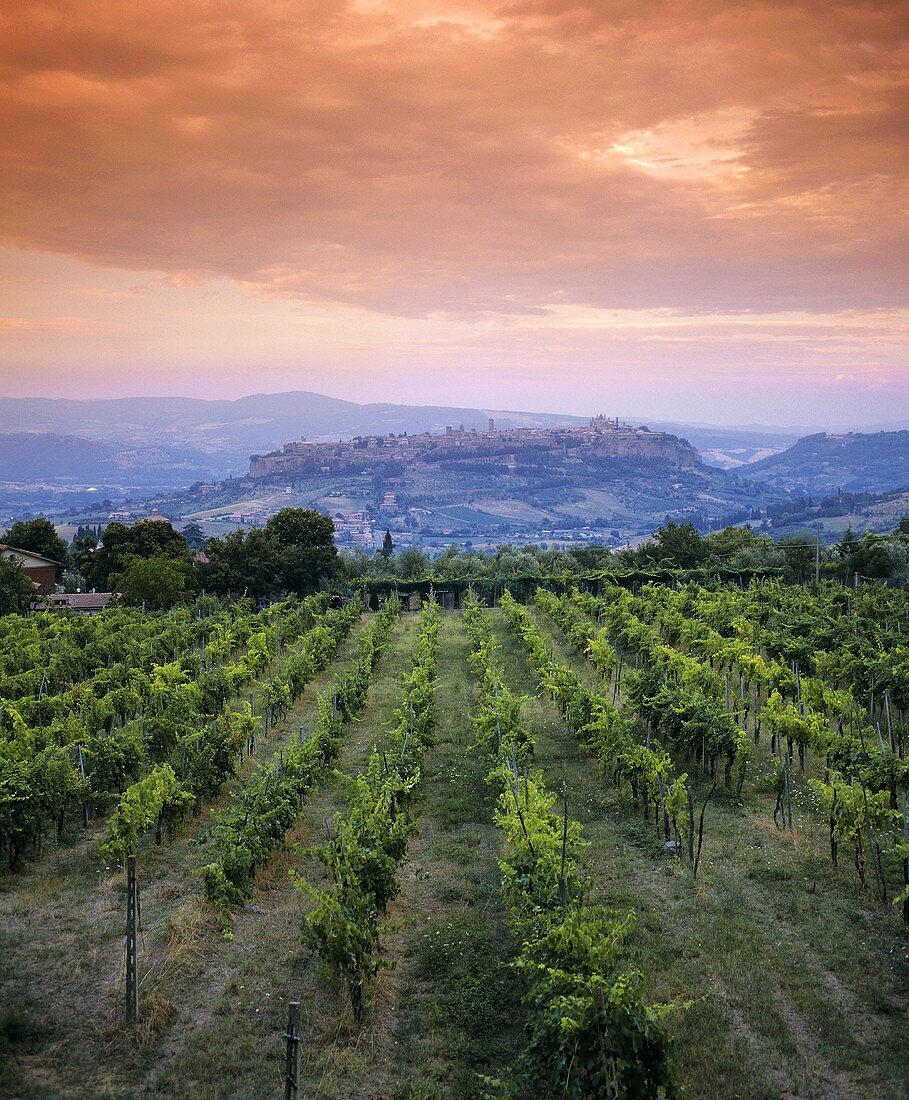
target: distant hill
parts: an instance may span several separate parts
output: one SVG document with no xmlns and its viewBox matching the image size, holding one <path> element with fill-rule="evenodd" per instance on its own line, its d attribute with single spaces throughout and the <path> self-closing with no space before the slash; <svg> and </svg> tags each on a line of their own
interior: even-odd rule
<svg viewBox="0 0 909 1100">
<path fill-rule="evenodd" d="M 178 461 L 203 466 L 219 477 L 245 470 L 250 453 L 267 453 L 300 435 L 318 441 L 349 439 L 361 434 L 440 432 L 448 425 L 484 429 L 490 415 L 499 427 L 570 427 L 584 424 L 588 418 L 570 415 L 439 406 L 415 406 L 387 403 L 361 404 L 307 391 L 252 395 L 236 400 L 209 400 L 165 397 L 85 400 L 34 398 L 0 398 L 0 433 L 50 433 L 135 449 L 149 447 L 168 449 Z M 622 409 L 590 409 L 591 415 L 600 411 L 685 438 L 702 453 L 707 464 L 729 469 L 790 446 L 803 433 L 753 425 L 740 428 L 658 421 L 622 414 Z"/>
<path fill-rule="evenodd" d="M 847 492 L 880 492 L 909 486 L 909 430 L 869 434 L 830 435 L 822 433 L 804 437 L 784 451 L 747 466 L 747 476 L 778 489 L 799 490 L 816 495 L 830 494 L 840 490 Z"/>
<path fill-rule="evenodd" d="M 841 493 L 819 500 L 808 497 L 795 498 L 770 507 L 770 527 L 775 537 L 796 536 L 806 531 L 816 532 L 825 544 L 837 541 L 850 526 L 855 532 L 891 533 L 896 529 L 902 518 L 909 515 L 909 488 L 877 493 Z"/>
<path fill-rule="evenodd" d="M 120 486 L 134 490 L 171 488 L 179 484 L 212 476 L 214 470 L 203 454 L 153 447 L 132 447 L 67 435 L 40 432 L 0 433 L 0 484 L 34 485 L 39 482 L 62 486 L 92 483 L 105 487 Z"/>
<path fill-rule="evenodd" d="M 127 449 L 164 448 L 180 463 L 198 464 L 200 456 L 208 456 L 205 464 L 214 476 L 245 470 L 251 453 L 265 453 L 300 435 L 315 440 L 348 439 L 360 435 L 444 430 L 446 425 L 483 429 L 490 414 L 501 428 L 521 426 L 556 427 L 584 424 L 584 418 L 555 414 L 544 414 L 452 407 L 360 404 L 306 391 L 253 395 L 236 400 L 206 400 L 186 398 L 136 398 L 101 400 L 78 400 L 35 398 L 0 398 L 0 432 L 38 432 L 78 437 Z M 187 483 L 186 477 L 172 482 L 174 486 Z"/>
<path fill-rule="evenodd" d="M 369 522 L 422 537 L 501 541 L 513 535 L 545 539 L 561 533 L 595 529 L 615 539 L 655 529 L 667 516 L 707 524 L 722 519 L 754 519 L 769 496 L 767 490 L 721 470 L 705 466 L 692 446 L 672 435 L 635 428 L 587 429 L 569 432 L 477 431 L 362 439 L 346 443 L 300 444 L 251 460 L 249 476 L 198 485 L 178 494 L 144 503 L 168 515 L 201 521 L 211 531 L 239 523 L 261 523 L 282 506 L 314 507 L 337 517 L 367 517 Z"/>
</svg>

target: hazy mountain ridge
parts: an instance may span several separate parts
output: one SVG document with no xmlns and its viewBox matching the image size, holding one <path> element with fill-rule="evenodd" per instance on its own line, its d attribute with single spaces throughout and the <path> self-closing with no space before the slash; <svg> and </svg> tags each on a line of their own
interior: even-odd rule
<svg viewBox="0 0 909 1100">
<path fill-rule="evenodd" d="M 0 398 L 0 433 L 29 434 L 75 438 L 132 451 L 155 447 L 167 451 L 176 469 L 168 484 L 178 487 L 200 477 L 220 477 L 245 471 L 251 453 L 266 453 L 302 436 L 323 441 L 362 435 L 440 432 L 448 425 L 484 429 L 491 415 L 500 429 L 515 427 L 568 427 L 586 424 L 586 416 L 447 406 L 413 406 L 390 403 L 358 403 L 306 391 L 271 394 L 256 394 L 235 400 L 157 397 L 101 399 Z M 777 429 L 749 426 L 742 429 L 657 421 L 644 417 L 619 416 L 633 424 L 644 423 L 688 440 L 711 464 L 726 467 L 749 461 L 756 454 L 783 449 L 798 437 Z M 99 445 L 97 469 L 85 464 L 78 467 L 86 479 L 106 481 L 108 450 Z M 43 455 L 26 449 L 18 466 L 27 473 L 27 454 L 35 454 L 35 476 L 55 476 Z M 66 462 L 60 464 L 59 476 L 67 478 L 72 471 Z M 190 478 L 183 475 L 184 468 L 196 471 Z M 0 470 L 0 481 L 12 479 Z M 89 452 L 83 449 L 79 452 L 87 462 Z M 48 454 L 55 449 L 48 438 Z"/>
<path fill-rule="evenodd" d="M 157 446 L 131 447 L 113 442 L 42 432 L 0 434 L 0 484 L 32 485 L 36 482 L 54 484 L 62 487 L 96 482 L 102 486 L 124 485 L 139 488 L 167 488 L 179 482 L 213 476 L 217 471 L 202 453 Z"/>
<path fill-rule="evenodd" d="M 0 506 L 20 509 L 22 488 L 45 491 L 46 501 L 28 493 L 33 508 L 55 511 L 62 495 L 91 485 L 113 499 L 165 496 L 198 507 L 251 495 L 241 488 L 251 455 L 270 452 L 299 437 L 325 441 L 384 434 L 440 432 L 448 425 L 485 430 L 490 415 L 500 430 L 516 427 L 572 427 L 586 424 L 586 417 L 441 406 L 409 406 L 386 403 L 361 404 L 306 391 L 253 395 L 233 401 L 167 397 L 78 400 L 38 398 L 0 398 Z M 649 522 L 660 513 L 750 509 L 791 492 L 882 491 L 909 486 L 909 431 L 839 436 L 814 433 L 797 440 L 784 430 L 761 426 L 724 427 L 631 417 L 619 419 L 676 435 L 693 445 L 704 459 L 698 484 L 675 490 L 673 478 L 654 478 L 644 468 L 627 470 L 627 485 L 613 481 L 612 473 L 571 469 L 546 471 L 546 487 L 535 477 L 515 495 L 514 510 L 525 518 L 578 521 L 584 515 L 616 518 L 622 528 L 634 522 L 637 514 Z M 311 485 L 300 501 L 335 509 L 325 486 Z M 355 510 L 370 497 L 369 487 L 353 486 L 343 505 Z M 218 482 L 204 504 L 198 489 L 187 493 L 186 486 Z M 711 471 L 737 470 L 739 479 L 713 478 Z M 431 501 L 434 491 L 415 494 Z M 469 497 L 474 488 L 466 482 L 462 488 Z M 518 488 L 513 475 L 505 484 Z M 231 473 L 235 481 L 219 483 Z"/>
<path fill-rule="evenodd" d="M 886 491 L 909 486 L 909 430 L 892 432 L 862 433 L 835 435 L 820 433 L 804 437 L 786 450 L 748 466 L 747 475 L 775 488 L 819 494 L 842 491 Z"/>
<path fill-rule="evenodd" d="M 515 426 L 565 426 L 583 423 L 585 419 L 565 415 L 437 406 L 409 406 L 386 403 L 362 404 L 304 391 L 273 394 L 257 394 L 235 400 L 211 400 L 188 398 L 132 398 L 88 400 L 33 398 L 0 398 L 0 432 L 49 432 L 135 446 L 174 446 L 220 456 L 229 464 L 245 467 L 250 453 L 267 451 L 302 435 L 312 439 L 350 438 L 357 435 L 444 430 L 445 425 L 464 423 L 466 427 L 485 428 L 488 416 L 493 415 L 503 428 Z"/>
</svg>

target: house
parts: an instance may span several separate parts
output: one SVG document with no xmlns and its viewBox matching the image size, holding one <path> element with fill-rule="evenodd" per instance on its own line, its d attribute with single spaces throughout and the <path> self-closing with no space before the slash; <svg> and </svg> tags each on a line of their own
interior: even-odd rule
<svg viewBox="0 0 909 1100">
<path fill-rule="evenodd" d="M 32 551 L 15 548 L 4 544 L 0 544 L 0 557 L 8 559 L 13 558 L 18 559 L 26 576 L 36 587 L 48 590 L 53 589 L 55 585 L 56 571 L 62 564 Z"/>
<path fill-rule="evenodd" d="M 113 597 L 113 593 L 105 593 L 90 592 L 86 593 L 52 593 L 43 601 L 35 606 L 35 610 L 46 610 L 54 608 L 69 609 L 87 615 L 95 614 L 106 609 Z"/>
</svg>

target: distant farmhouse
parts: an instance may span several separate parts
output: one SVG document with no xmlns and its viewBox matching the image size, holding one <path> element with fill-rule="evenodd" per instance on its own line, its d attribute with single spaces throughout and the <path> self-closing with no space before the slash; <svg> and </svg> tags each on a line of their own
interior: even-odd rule
<svg viewBox="0 0 909 1100">
<path fill-rule="evenodd" d="M 7 559 L 18 559 L 27 578 L 38 588 L 48 591 L 54 589 L 56 572 L 62 563 L 60 563 L 32 551 L 15 548 L 4 544 L 0 544 L 0 557 Z"/>
<path fill-rule="evenodd" d="M 85 615 L 93 615 L 107 609 L 114 597 L 112 593 L 86 592 L 88 593 L 50 593 L 45 600 L 35 605 L 35 610 L 66 609 Z"/>
</svg>

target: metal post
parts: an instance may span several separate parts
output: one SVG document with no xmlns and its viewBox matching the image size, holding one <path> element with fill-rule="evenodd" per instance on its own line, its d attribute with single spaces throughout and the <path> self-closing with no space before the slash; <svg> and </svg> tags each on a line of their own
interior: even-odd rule
<svg viewBox="0 0 909 1100">
<path fill-rule="evenodd" d="M 284 1036 L 287 1042 L 285 1072 L 285 1087 L 284 1094 L 285 1100 L 300 1100 L 301 1058 L 300 1011 L 300 1002 L 289 1002 L 288 1024 Z"/>
<path fill-rule="evenodd" d="M 78 745 L 78 765 L 81 779 L 84 783 L 86 776 L 83 755 L 82 746 Z M 90 813 L 89 803 L 86 800 L 83 804 L 83 823 L 85 828 L 88 828 Z"/>
<path fill-rule="evenodd" d="M 128 856 L 127 861 L 127 911 L 125 948 L 126 952 L 126 1016 L 128 1022 L 137 1022 L 139 1017 L 138 943 L 138 891 L 135 856 Z"/>
</svg>

